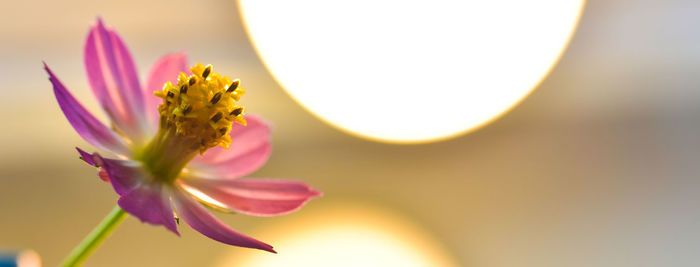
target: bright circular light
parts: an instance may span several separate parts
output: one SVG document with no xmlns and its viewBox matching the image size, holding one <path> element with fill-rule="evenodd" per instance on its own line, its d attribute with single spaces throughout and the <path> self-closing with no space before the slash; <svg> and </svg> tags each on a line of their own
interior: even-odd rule
<svg viewBox="0 0 700 267">
<path fill-rule="evenodd" d="M 485 124 L 506 111 L 526 96 L 546 75 L 564 49 L 574 30 L 584 4 L 584 0 L 529 0 L 460 1 L 446 0 L 424 1 L 392 1 L 370 0 L 345 1 L 301 0 L 297 1 L 239 0 L 240 8 L 249 35 L 260 57 L 278 82 L 303 106 L 327 122 L 358 135 L 374 139 L 396 142 L 418 142 L 450 137 Z"/>
<path fill-rule="evenodd" d="M 303 211 L 306 216 L 298 216 L 293 219 L 276 218 L 276 223 L 261 229 L 252 235 L 271 242 L 278 254 L 273 254 L 234 248 L 214 266 L 238 266 L 255 267 L 282 266 L 325 267 L 329 266 L 340 267 L 350 266 L 377 267 L 395 266 L 410 267 L 435 266 L 444 267 L 453 267 L 458 265 L 437 241 L 419 227 L 413 224 L 407 219 L 384 210 L 349 204 L 333 204 L 321 209 Z"/>
</svg>

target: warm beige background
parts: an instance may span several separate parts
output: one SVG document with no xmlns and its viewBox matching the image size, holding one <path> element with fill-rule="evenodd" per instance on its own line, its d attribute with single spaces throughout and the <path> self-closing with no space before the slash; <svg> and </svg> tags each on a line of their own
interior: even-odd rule
<svg viewBox="0 0 700 267">
<path fill-rule="evenodd" d="M 700 187 L 698 159 L 700 151 L 700 2 L 692 0 L 588 0 L 578 32 L 557 67 L 538 89 L 514 110 L 493 124 L 465 136 L 435 144 L 399 146 L 360 140 L 323 124 L 294 103 L 264 69 L 247 40 L 233 1 L 125 1 L 2 1 L 3 14 L 0 18 L 0 122 L 0 248 L 33 248 L 40 253 L 47 267 L 55 265 L 116 203 L 116 194 L 94 176 L 94 170 L 78 161 L 73 146 L 88 147 L 70 127 L 55 102 L 40 61 L 45 60 L 79 99 L 97 113 L 98 109 L 85 80 L 82 62 L 82 47 L 86 32 L 98 13 L 117 28 L 135 54 L 140 74 L 145 75 L 153 61 L 164 52 L 187 50 L 193 60 L 213 64 L 219 72 L 240 77 L 248 92 L 245 101 L 249 111 L 264 115 L 276 125 L 272 159 L 255 176 L 300 178 L 325 192 L 326 196 L 309 204 L 310 211 L 336 200 L 358 200 L 400 212 L 432 233 L 463 266 L 700 266 Z M 241 253 L 259 253 L 223 246 L 183 226 L 181 239 L 161 229 L 140 224 L 130 217 L 88 262 L 88 266 L 201 266 L 215 263 L 228 249 Z M 219 217 L 241 231 L 251 233 L 260 227 L 285 220 L 228 215 Z M 305 217 L 304 210 L 287 217 Z"/>
</svg>

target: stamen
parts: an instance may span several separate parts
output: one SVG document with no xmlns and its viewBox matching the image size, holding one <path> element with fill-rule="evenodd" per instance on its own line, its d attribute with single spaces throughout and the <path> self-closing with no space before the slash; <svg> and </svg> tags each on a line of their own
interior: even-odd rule
<svg viewBox="0 0 700 267">
<path fill-rule="evenodd" d="M 213 66 L 198 64 L 190 69 L 192 76 L 180 72 L 176 85 L 168 81 L 162 89 L 153 93 L 164 100 L 158 108 L 161 117 L 160 128 L 167 131 L 172 131 L 179 138 L 188 142 L 182 146 L 192 150 L 196 146 L 200 153 L 204 153 L 207 149 L 217 146 L 228 148 L 232 141 L 226 133 L 230 132 L 233 123 L 246 124 L 245 118 L 241 116 L 244 112 L 244 108 L 237 103 L 241 96 L 245 94 L 245 90 L 240 87 L 240 81 L 231 79 L 213 71 Z"/>
<path fill-rule="evenodd" d="M 218 103 L 222 96 L 222 93 L 220 92 L 218 92 L 212 97 L 211 101 L 210 99 L 211 104 L 215 104 Z"/>
<path fill-rule="evenodd" d="M 204 70 L 202 74 L 202 76 L 205 80 L 211 72 L 212 68 L 212 66 L 211 65 L 207 65 Z"/>
<path fill-rule="evenodd" d="M 236 90 L 238 87 L 240 83 L 240 80 L 236 79 L 237 80 L 234 80 L 228 88 L 226 92 L 230 93 Z"/>
<path fill-rule="evenodd" d="M 242 114 L 243 110 L 243 108 L 236 108 L 238 109 L 234 109 L 230 114 L 229 112 L 229 115 L 238 116 L 241 114 Z"/>
<path fill-rule="evenodd" d="M 211 119 L 214 123 L 218 122 L 223 116 L 224 115 L 220 112 L 219 112 L 215 114 Z"/>
</svg>

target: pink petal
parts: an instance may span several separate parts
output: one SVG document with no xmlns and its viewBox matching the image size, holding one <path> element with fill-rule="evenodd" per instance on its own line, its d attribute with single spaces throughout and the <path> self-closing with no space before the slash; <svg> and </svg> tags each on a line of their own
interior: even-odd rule
<svg viewBox="0 0 700 267">
<path fill-rule="evenodd" d="M 170 203 L 169 192 L 165 192 L 162 184 L 153 181 L 147 172 L 142 168 L 141 163 L 134 161 L 105 158 L 96 153 L 91 154 L 84 151 L 79 148 L 76 148 L 85 162 L 91 165 L 102 168 L 99 173 L 101 179 L 109 181 L 117 193 L 121 196 L 118 202 L 120 207 L 143 222 L 158 225 L 162 225 L 179 236 Z M 105 173 L 107 177 L 102 177 Z"/>
<path fill-rule="evenodd" d="M 78 148 L 76 148 L 84 161 L 91 165 L 102 168 L 107 174 L 108 178 L 114 189 L 120 196 L 124 196 L 136 188 L 145 181 L 151 180 L 147 173 L 143 169 L 141 163 L 136 161 L 105 158 L 97 153 L 88 153 Z"/>
<path fill-rule="evenodd" d="M 46 64 L 43 65 L 49 75 L 49 79 L 53 85 L 55 96 L 60 107 L 69 122 L 80 136 L 89 143 L 101 149 L 122 155 L 128 153 L 128 149 L 123 140 L 115 133 L 100 122 L 81 105 L 70 93 L 49 68 Z"/>
<path fill-rule="evenodd" d="M 187 66 L 187 57 L 185 53 L 176 53 L 165 55 L 156 61 L 150 71 L 144 91 L 145 108 L 148 115 L 149 123 L 155 131 L 157 129 L 159 121 L 158 105 L 163 103 L 162 99 L 153 95 L 155 91 L 160 91 L 166 82 L 170 81 L 174 84 L 177 84 L 177 78 L 180 72 L 189 73 Z"/>
<path fill-rule="evenodd" d="M 133 140 L 138 141 L 142 140 L 146 124 L 145 118 L 143 118 L 144 106 L 143 98 L 135 66 L 130 53 L 123 41 L 112 29 L 107 29 L 99 18 L 97 25 L 92 27 L 86 41 L 84 55 L 86 69 L 91 88 L 113 124 Z"/>
<path fill-rule="evenodd" d="M 163 184 L 157 183 L 142 184 L 121 197 L 118 201 L 119 206 L 128 213 L 138 218 L 143 222 L 158 225 L 162 225 L 179 236 L 175 220 L 171 206 L 168 192 L 164 192 Z"/>
<path fill-rule="evenodd" d="M 230 134 L 233 142 L 228 150 L 220 147 L 216 147 L 209 150 L 201 157 L 196 157 L 189 165 L 194 173 L 200 176 L 215 178 L 237 178 L 251 173 L 260 168 L 266 162 L 270 155 L 271 151 L 271 147 L 270 136 L 271 128 L 268 123 L 256 116 L 246 116 L 247 126 L 234 124 Z"/>
<path fill-rule="evenodd" d="M 189 179 L 181 179 L 180 182 L 201 192 L 221 203 L 225 205 L 230 209 L 237 212 L 250 215 L 261 216 L 273 216 L 287 214 L 295 211 L 299 209 L 310 200 L 321 195 L 321 193 L 300 182 L 280 179 L 200 179 L 193 178 Z"/>
<path fill-rule="evenodd" d="M 271 246 L 267 244 L 237 232 L 231 229 L 204 208 L 195 200 L 186 193 L 183 189 L 177 188 L 173 194 L 173 199 L 179 216 L 185 220 L 191 227 L 207 237 L 226 244 L 243 247 L 254 248 L 276 253 Z"/>
</svg>

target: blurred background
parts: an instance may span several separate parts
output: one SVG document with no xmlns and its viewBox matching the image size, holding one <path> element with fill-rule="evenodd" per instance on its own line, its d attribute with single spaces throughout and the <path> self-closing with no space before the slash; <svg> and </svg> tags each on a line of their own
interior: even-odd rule
<svg viewBox="0 0 700 267">
<path fill-rule="evenodd" d="M 332 255 L 339 263 L 354 258 L 384 257 L 356 251 L 365 246 L 397 258 L 421 257 L 432 266 L 700 266 L 700 178 L 700 138 L 700 2 L 689 0 L 587 0 L 577 31 L 557 65 L 536 90 L 513 110 L 481 129 L 450 140 L 420 145 L 396 145 L 364 140 L 330 127 L 304 110 L 285 93 L 263 66 L 246 36 L 235 1 L 3 1 L 4 13 L 0 20 L 0 121 L 0 249 L 35 249 L 46 266 L 54 266 L 114 207 L 117 197 L 110 186 L 97 179 L 94 169 L 79 161 L 74 146 L 90 147 L 75 133 L 58 108 L 40 61 L 45 60 L 79 100 L 96 114 L 102 115 L 92 96 L 84 74 L 82 49 L 87 30 L 99 14 L 122 35 L 132 50 L 143 82 L 151 64 L 164 53 L 186 51 L 193 62 L 212 63 L 220 73 L 240 78 L 247 91 L 244 102 L 249 112 L 262 115 L 275 124 L 273 157 L 252 177 L 286 177 L 300 179 L 326 193 L 297 213 L 277 218 L 261 218 L 239 215 L 219 215 L 229 226 L 275 245 L 279 255 L 221 245 L 182 225 L 180 238 L 159 227 L 145 225 L 129 217 L 85 264 L 91 266 L 255 266 L 255 258 L 287 257 L 293 255 L 308 259 Z M 355 222 L 369 239 L 348 244 L 342 234 L 329 241 L 316 238 L 333 236 L 313 231 L 336 226 L 341 222 Z M 312 245 L 325 242 L 337 245 L 326 250 Z M 348 226 L 337 231 L 355 233 Z"/>
</svg>

